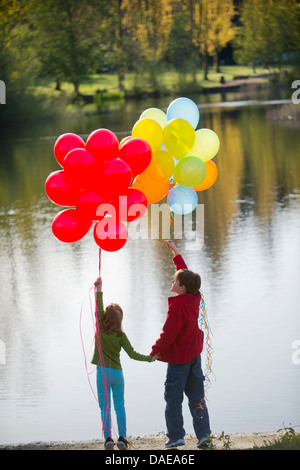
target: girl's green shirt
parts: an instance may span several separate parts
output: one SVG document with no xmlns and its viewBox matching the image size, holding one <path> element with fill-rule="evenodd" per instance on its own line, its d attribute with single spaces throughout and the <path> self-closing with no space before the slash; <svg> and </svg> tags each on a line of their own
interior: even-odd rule
<svg viewBox="0 0 300 470">
<path fill-rule="evenodd" d="M 103 292 L 97 292 L 97 301 L 100 337 L 99 341 L 95 340 L 94 354 L 91 362 L 99 366 L 122 370 L 120 359 L 120 352 L 122 348 L 125 350 L 129 357 L 135 360 L 140 361 L 152 362 L 152 356 L 141 354 L 135 351 L 125 333 L 120 336 L 115 333 L 109 335 L 104 332 L 101 323 L 104 314 L 103 301 Z M 99 345 L 101 347 L 99 355 Z"/>
</svg>

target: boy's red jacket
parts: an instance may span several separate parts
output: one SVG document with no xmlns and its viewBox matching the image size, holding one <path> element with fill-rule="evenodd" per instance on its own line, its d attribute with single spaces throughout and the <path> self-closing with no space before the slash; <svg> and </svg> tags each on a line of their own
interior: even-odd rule
<svg viewBox="0 0 300 470">
<path fill-rule="evenodd" d="M 203 346 L 203 333 L 198 324 L 199 311 L 201 296 L 199 291 L 195 294 L 183 294 L 168 298 L 168 311 L 166 320 L 159 338 L 152 347 L 151 355 L 160 354 L 159 360 L 170 363 L 177 364 L 184 364 L 196 358 L 202 352 Z M 177 270 L 182 269 L 188 269 L 181 255 L 178 255 L 172 258 Z"/>
</svg>

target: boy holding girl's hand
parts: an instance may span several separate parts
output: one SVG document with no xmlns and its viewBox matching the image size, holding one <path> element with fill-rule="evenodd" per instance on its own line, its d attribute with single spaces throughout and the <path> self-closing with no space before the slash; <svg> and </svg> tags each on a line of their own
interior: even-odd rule
<svg viewBox="0 0 300 470">
<path fill-rule="evenodd" d="M 189 270 L 186 265 L 175 244 L 170 241 L 165 241 L 166 245 L 173 253 L 173 261 L 177 269 L 172 284 L 171 291 L 177 295 L 168 298 L 168 310 L 167 317 L 160 336 L 152 348 L 151 355 L 159 355 L 158 360 L 168 363 L 167 373 L 165 385 L 165 396 L 166 406 L 165 413 L 167 433 L 169 440 L 166 444 L 166 448 L 175 447 L 185 444 L 184 439 L 185 431 L 183 427 L 182 404 L 184 391 L 187 396 L 190 410 L 193 420 L 193 426 L 198 440 L 197 447 L 206 447 L 210 440 L 208 436 L 211 435 L 208 412 L 204 396 L 204 378 L 201 366 L 201 354 L 203 347 L 203 333 L 198 324 L 198 320 L 201 296 L 200 291 L 201 280 L 200 275 Z"/>
</svg>

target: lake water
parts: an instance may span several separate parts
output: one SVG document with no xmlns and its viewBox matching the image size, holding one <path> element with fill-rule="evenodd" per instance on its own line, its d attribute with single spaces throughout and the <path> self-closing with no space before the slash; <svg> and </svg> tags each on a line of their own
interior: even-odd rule
<svg viewBox="0 0 300 470">
<path fill-rule="evenodd" d="M 299 122 L 272 120 L 284 102 L 259 104 L 242 102 L 208 106 L 199 101 L 201 114 L 199 127 L 209 127 L 219 134 L 222 147 L 214 160 L 219 169 L 219 177 L 213 188 L 199 194 L 199 203 L 204 205 L 204 244 L 185 238 L 176 241 L 190 268 L 200 273 L 212 334 L 213 355 L 212 366 L 216 378 L 207 393 L 212 432 L 219 433 L 274 431 L 285 425 L 300 426 L 300 366 L 299 362 L 300 322 L 300 141 Z M 166 108 L 171 99 L 126 104 L 97 116 L 66 118 L 15 127 L 2 132 L 0 169 L 1 265 L 0 280 L 1 298 L 0 321 L 0 444 L 52 440 L 84 440 L 102 437 L 100 414 L 88 380 L 95 391 L 95 372 L 89 362 L 93 347 L 93 322 L 88 293 L 98 273 L 98 251 L 91 230 L 82 241 L 72 244 L 65 244 L 55 239 L 51 230 L 52 219 L 60 209 L 49 201 L 44 191 L 44 182 L 50 172 L 59 169 L 52 152 L 56 137 L 65 132 L 75 132 L 85 137 L 96 128 L 106 127 L 115 132 L 120 139 L 129 134 L 141 112 L 151 106 Z M 123 326 L 136 351 L 147 354 L 158 337 L 165 319 L 171 280 L 174 272 L 171 256 L 161 239 L 130 239 L 123 249 L 114 253 L 103 252 L 101 268 L 105 303 L 119 302 L 125 312 Z M 151 364 L 132 361 L 122 352 L 122 362 L 125 376 L 128 435 L 153 434 L 165 430 L 163 393 L 166 365 L 159 362 Z M 194 434 L 186 401 L 184 411 L 186 432 Z"/>
</svg>

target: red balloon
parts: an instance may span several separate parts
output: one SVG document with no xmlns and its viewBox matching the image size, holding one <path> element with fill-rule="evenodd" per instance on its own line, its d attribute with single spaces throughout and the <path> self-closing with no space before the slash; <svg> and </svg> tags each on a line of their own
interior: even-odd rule
<svg viewBox="0 0 300 470">
<path fill-rule="evenodd" d="M 97 162 L 102 163 L 108 161 L 117 157 L 118 155 L 119 143 L 117 138 L 114 133 L 107 129 L 102 128 L 94 131 L 90 134 L 87 140 L 86 145 L 87 150 L 91 152 L 94 156 Z"/>
<path fill-rule="evenodd" d="M 70 186 L 81 189 L 85 188 L 92 187 L 96 174 L 95 160 L 92 154 L 86 150 L 78 148 L 70 151 L 66 156 L 64 160 L 64 165 L 66 181 Z"/>
<path fill-rule="evenodd" d="M 136 189 L 132 188 L 128 188 L 125 193 L 113 199 L 112 202 L 116 209 L 117 215 L 117 219 L 125 222 L 131 222 L 140 218 L 146 213 L 148 203 L 146 198 L 142 192 Z"/>
<path fill-rule="evenodd" d="M 96 220 L 103 217 L 101 216 L 97 216 L 97 210 L 100 205 L 108 203 L 108 200 L 98 194 L 93 190 L 86 192 L 82 191 L 77 203 L 76 206 L 79 212 L 83 215 L 91 220 Z"/>
<path fill-rule="evenodd" d="M 63 162 L 65 157 L 69 151 L 74 149 L 77 148 L 85 148 L 85 143 L 83 139 L 79 136 L 77 134 L 71 133 L 65 133 L 60 136 L 56 141 L 54 147 L 54 154 L 56 159 L 61 166 L 63 166 Z"/>
<path fill-rule="evenodd" d="M 64 170 L 60 170 L 51 173 L 47 178 L 45 184 L 45 190 L 47 195 L 52 202 L 61 206 L 75 206 L 79 196 L 80 191 L 73 188 L 68 185 L 65 180 L 65 174 Z"/>
<path fill-rule="evenodd" d="M 146 170 L 149 165 L 151 161 L 151 149 L 149 145 L 145 140 L 138 138 L 129 138 L 120 148 L 119 153 L 119 157 L 125 161 L 130 167 L 132 171 L 134 177 Z"/>
<path fill-rule="evenodd" d="M 73 209 L 67 209 L 57 214 L 53 221 L 52 226 L 52 230 L 55 237 L 64 242 L 69 243 L 75 242 L 79 240 L 85 236 L 89 230 L 92 222 L 86 218 L 81 216 L 76 209 L 72 208 Z"/>
<path fill-rule="evenodd" d="M 130 168 L 127 163 L 122 160 L 118 158 L 116 158 L 105 163 L 104 168 L 103 174 L 99 180 L 97 184 L 96 190 L 99 194 L 104 195 L 108 197 L 112 197 L 116 195 L 121 194 L 129 188 L 132 178 L 132 173 Z"/>
<path fill-rule="evenodd" d="M 114 217 L 104 217 L 101 221 L 97 222 L 94 228 L 94 237 L 95 241 L 100 248 L 106 251 L 112 252 L 120 250 L 126 243 L 128 236 L 127 230 L 125 226 L 122 222 L 116 223 Z"/>
</svg>

